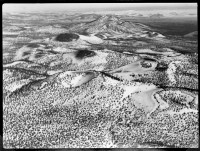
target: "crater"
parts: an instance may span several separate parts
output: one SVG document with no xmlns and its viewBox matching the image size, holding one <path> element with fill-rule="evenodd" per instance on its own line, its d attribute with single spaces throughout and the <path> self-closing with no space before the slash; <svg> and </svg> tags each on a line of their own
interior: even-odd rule
<svg viewBox="0 0 200 151">
<path fill-rule="evenodd" d="M 76 40 L 80 37 L 78 35 L 71 33 L 62 33 L 64 34 L 59 34 L 55 39 L 56 41 L 63 42 L 69 42 L 74 40 L 75 39 Z"/>
<path fill-rule="evenodd" d="M 75 55 L 76 58 L 79 59 L 83 59 L 87 57 L 91 57 L 96 55 L 97 54 L 93 51 L 87 50 L 78 50 Z"/>
</svg>

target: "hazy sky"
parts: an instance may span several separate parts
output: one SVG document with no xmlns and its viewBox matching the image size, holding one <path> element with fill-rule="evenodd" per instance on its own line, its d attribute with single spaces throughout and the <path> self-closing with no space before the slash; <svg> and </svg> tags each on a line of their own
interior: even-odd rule
<svg viewBox="0 0 200 151">
<path fill-rule="evenodd" d="M 170 8 L 170 7 L 179 9 L 182 8 L 197 8 L 197 3 L 54 3 L 50 4 L 48 3 L 44 4 L 46 3 L 39 4 L 41 3 L 25 4 L 18 4 L 12 3 L 14 4 L 4 4 L 3 7 L 3 12 L 17 12 L 36 11 L 64 11 L 83 10 L 98 10 L 103 9 L 126 8 L 138 8 L 147 7 L 153 9 L 151 8 L 156 8 L 158 9 L 159 7 L 164 8 Z"/>
</svg>

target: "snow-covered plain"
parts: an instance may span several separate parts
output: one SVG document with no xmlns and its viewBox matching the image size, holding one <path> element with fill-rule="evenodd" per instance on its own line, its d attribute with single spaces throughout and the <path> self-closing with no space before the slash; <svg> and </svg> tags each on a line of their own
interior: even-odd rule
<svg viewBox="0 0 200 151">
<path fill-rule="evenodd" d="M 95 73 L 86 71 L 84 72 L 68 71 L 62 73 L 60 73 L 59 76 L 61 83 L 64 87 L 68 88 L 72 87 L 76 87 L 88 82 L 95 77 Z"/>
</svg>

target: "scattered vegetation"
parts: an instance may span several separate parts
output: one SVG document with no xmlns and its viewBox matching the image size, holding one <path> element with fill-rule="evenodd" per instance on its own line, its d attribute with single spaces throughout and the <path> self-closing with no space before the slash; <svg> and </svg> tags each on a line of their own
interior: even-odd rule
<svg viewBox="0 0 200 151">
<path fill-rule="evenodd" d="M 165 71 L 156 71 L 152 73 L 145 76 L 146 75 L 140 75 L 140 74 L 136 77 L 138 78 L 134 80 L 134 81 L 146 83 L 153 83 L 153 84 L 158 86 L 162 88 L 163 87 L 170 86 L 171 82 L 169 81 L 168 76 Z"/>
<path fill-rule="evenodd" d="M 164 71 L 168 69 L 168 65 L 164 62 L 159 62 L 156 67 L 155 69 L 158 71 Z"/>
<path fill-rule="evenodd" d="M 189 62 L 192 64 L 198 64 L 198 53 L 192 53 L 187 55 L 189 58 Z"/>
<path fill-rule="evenodd" d="M 182 91 L 178 90 L 170 90 L 166 91 L 168 90 L 164 90 L 158 93 L 160 94 L 160 95 L 163 100 L 167 102 L 170 101 L 177 104 L 182 106 L 183 105 L 189 107 L 189 103 L 190 104 L 192 100 L 190 100 L 188 99 L 186 93 L 185 95 L 183 91 L 182 95 L 180 92 Z"/>
<path fill-rule="evenodd" d="M 144 61 L 142 62 L 141 63 L 142 67 L 147 68 L 153 67 L 151 66 L 153 65 L 149 62 L 146 62 Z"/>
<path fill-rule="evenodd" d="M 56 147 L 53 145 L 66 145 L 62 148 L 69 147 L 101 147 L 109 142 L 118 147 L 135 147 L 134 144 L 149 144 L 153 147 L 154 143 L 159 147 L 169 145 L 181 147 L 189 146 L 190 141 L 194 142 L 198 138 L 198 118 L 196 113 L 189 113 L 181 115 L 171 115 L 159 113 L 160 109 L 150 117 L 154 120 L 145 119 L 146 113 L 134 105 L 134 99 L 142 100 L 144 96 L 140 95 L 133 98 L 131 94 L 123 99 L 121 99 L 129 89 L 125 87 L 136 84 L 140 82 L 160 88 L 164 89 L 161 98 L 165 101 L 171 102 L 170 107 L 177 109 L 189 108 L 191 99 L 186 93 L 198 95 L 198 42 L 194 39 L 188 39 L 181 36 L 185 32 L 193 29 L 188 28 L 190 23 L 180 25 L 182 21 L 170 20 L 163 18 L 157 19 L 151 18 L 143 21 L 150 25 L 154 31 L 160 33 L 168 37 L 166 39 L 158 40 L 151 38 L 129 36 L 125 36 L 122 34 L 131 34 L 127 28 L 132 28 L 132 24 L 129 22 L 127 27 L 122 19 L 119 23 L 118 16 L 106 21 L 105 26 L 105 30 L 99 32 L 105 23 L 101 20 L 93 20 L 85 24 L 88 15 L 80 16 L 78 14 L 69 16 L 65 13 L 60 20 L 57 14 L 51 14 L 47 20 L 35 19 L 38 15 L 32 14 L 28 16 L 35 18 L 30 20 L 22 19 L 7 19 L 8 22 L 7 27 L 14 23 L 20 26 L 31 26 L 33 27 L 22 31 L 16 39 L 5 36 L 3 43 L 5 42 L 3 63 L 7 63 L 12 60 L 12 68 L 5 67 L 3 73 L 7 79 L 3 81 L 4 90 L 7 85 L 11 87 L 19 86 L 12 83 L 22 84 L 23 86 L 11 92 L 8 88 L 3 92 L 4 127 L 4 147 L 28 147 L 32 148 L 37 147 L 41 148 Z M 156 70 L 143 69 L 150 71 L 147 73 L 132 73 L 131 80 L 109 74 L 113 70 L 135 62 L 138 58 L 142 58 L 145 60 L 140 64 L 145 68 L 149 68 L 153 66 L 150 62 L 158 62 Z M 60 77 L 58 72 L 72 71 L 95 70 L 94 78 L 79 86 L 69 88 L 64 86 L 62 82 L 70 83 L 75 78 L 72 76 L 66 76 Z M 31 54 L 32 61 L 24 60 L 19 64 L 15 64 L 12 59 L 15 55 L 17 50 L 25 46 L 31 51 L 24 52 L 24 56 Z M 96 30 L 96 36 L 103 39 L 103 44 L 96 44 L 85 43 L 76 33 L 87 36 Z M 175 57 L 166 56 L 162 57 L 162 53 L 167 50 L 162 48 L 172 48 L 172 50 L 182 53 L 182 55 Z M 150 49 L 161 53 L 161 55 L 146 53 L 137 53 L 136 49 Z M 170 68 L 169 61 L 180 60 L 182 61 L 175 65 L 172 72 L 168 72 Z M 129 72 L 123 69 L 118 72 L 122 75 L 128 76 Z M 157 35 L 156 33 L 147 32 L 149 37 L 153 37 Z M 107 31 L 115 31 L 123 35 L 120 37 L 113 32 L 105 33 Z M 57 46 L 63 48 L 63 52 L 54 50 Z M 140 24 L 134 24 L 133 31 L 136 26 L 140 26 Z M 144 90 L 136 87 L 135 87 L 139 92 Z M 105 49 L 112 51 L 100 51 Z M 90 76 L 86 72 L 85 77 Z M 28 79 L 31 82 L 25 84 Z M 63 33 L 67 31 L 73 33 Z M 59 43 L 61 42 L 71 42 L 69 43 Z M 79 78 L 79 74 L 74 76 Z M 170 79 L 170 75 L 175 77 Z M 94 18 L 92 13 L 90 17 Z M 162 132 L 164 128 L 166 133 Z M 177 90 L 181 91 L 180 95 Z M 47 18 L 46 16 L 38 16 Z M 123 52 L 131 52 L 126 54 Z M 180 57 L 184 56 L 184 60 Z M 99 60 L 94 60 L 99 57 Z M 179 33 L 179 35 L 172 35 Z"/>
<path fill-rule="evenodd" d="M 191 76 L 179 74 L 175 74 L 176 82 L 177 80 L 175 87 L 180 87 L 193 90 L 197 91 L 198 89 L 198 78 L 195 77 L 190 75 Z"/>
</svg>

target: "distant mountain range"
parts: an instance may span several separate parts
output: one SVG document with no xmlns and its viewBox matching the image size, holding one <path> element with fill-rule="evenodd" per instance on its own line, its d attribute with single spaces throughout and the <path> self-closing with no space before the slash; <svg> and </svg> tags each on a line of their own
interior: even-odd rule
<svg viewBox="0 0 200 151">
<path fill-rule="evenodd" d="M 195 9 L 190 9 L 178 10 L 180 9 L 172 10 L 168 10 L 164 9 L 158 10 L 147 10 L 149 11 L 142 9 L 144 10 L 139 10 L 132 9 L 128 10 L 124 10 L 108 11 L 94 11 L 86 12 L 85 14 L 91 13 L 104 15 L 108 14 L 113 15 L 113 14 L 118 15 L 123 15 L 135 17 L 192 17 L 197 16 L 197 10 Z"/>
<path fill-rule="evenodd" d="M 144 30 L 150 30 L 150 28 L 149 27 L 142 24 L 134 23 L 126 21 L 121 20 L 121 19 L 116 16 L 110 15 L 104 15 L 93 21 L 88 23 L 80 24 L 71 28 L 70 30 L 73 31 L 77 31 L 77 29 L 81 31 L 83 31 L 83 30 L 89 33 L 101 33 L 114 34 L 121 33 L 121 34 L 130 33 L 128 34 L 138 32 Z"/>
<path fill-rule="evenodd" d="M 156 13 L 158 14 L 153 14 L 148 17 L 152 18 L 160 18 L 165 16 L 162 14 Z"/>
</svg>

